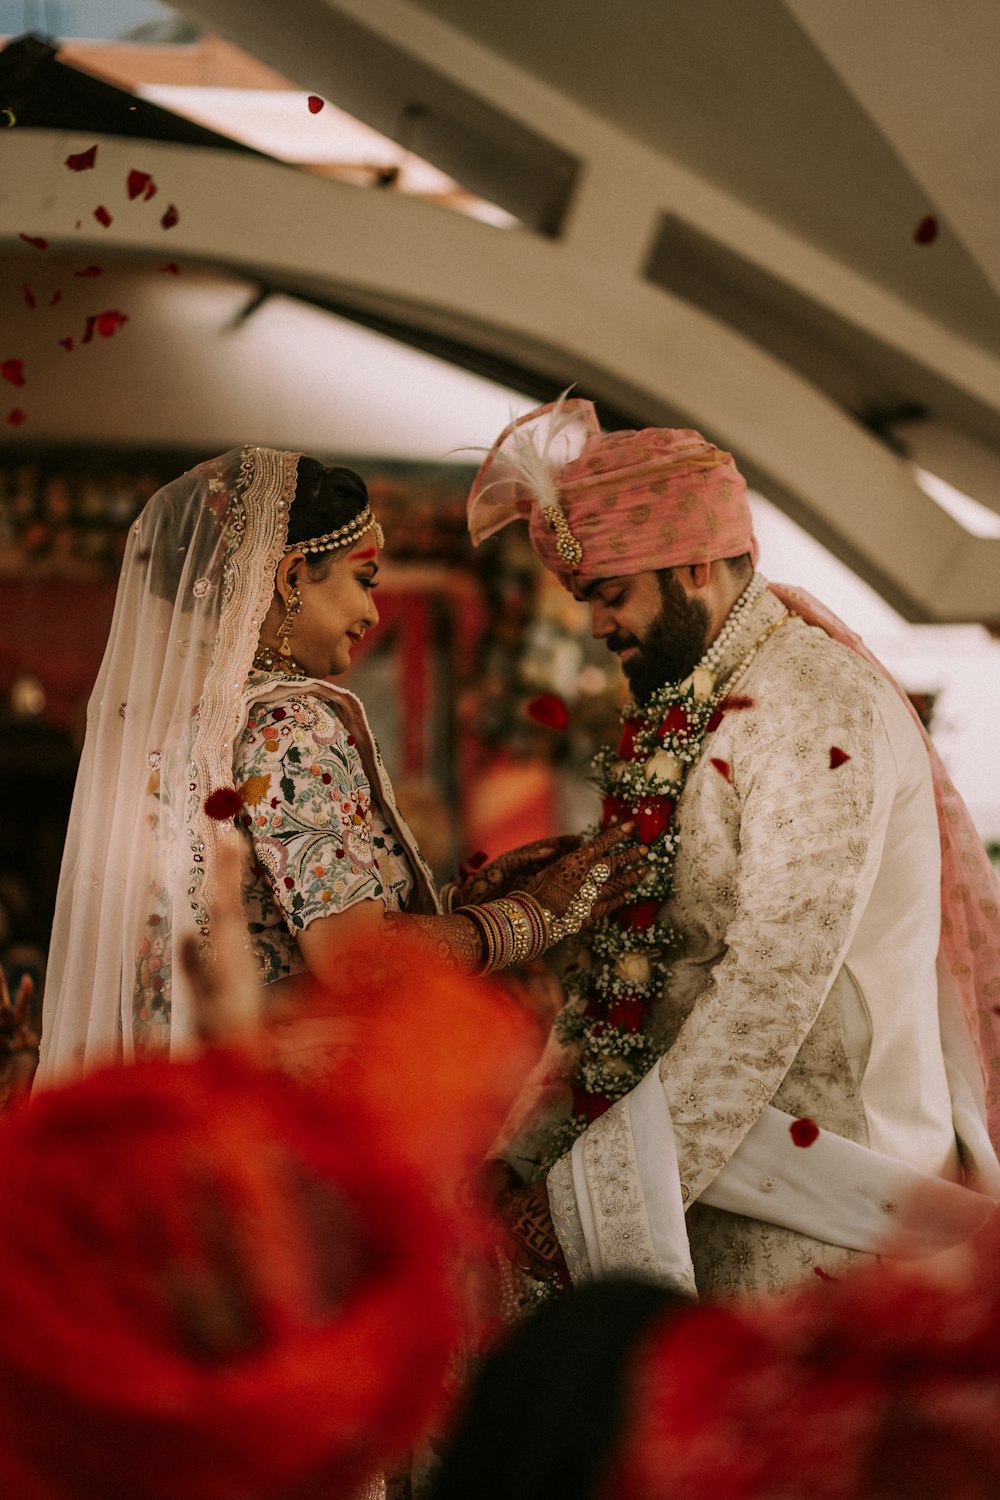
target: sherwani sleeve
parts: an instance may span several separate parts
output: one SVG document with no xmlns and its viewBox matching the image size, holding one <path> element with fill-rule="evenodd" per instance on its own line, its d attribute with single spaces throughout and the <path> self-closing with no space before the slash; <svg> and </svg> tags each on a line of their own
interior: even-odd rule
<svg viewBox="0 0 1000 1500">
<path fill-rule="evenodd" d="M 722 794 L 737 804 L 739 849 L 732 918 L 725 935 L 725 951 L 658 1067 L 674 1130 L 683 1202 L 694 1202 L 728 1161 L 775 1094 L 822 1007 L 863 914 L 878 872 L 897 775 L 891 746 L 873 697 L 854 674 L 844 681 L 834 680 L 810 694 L 776 691 L 744 725 L 731 715 L 732 726 L 710 753 L 716 762 L 702 772 L 723 778 Z"/>
</svg>

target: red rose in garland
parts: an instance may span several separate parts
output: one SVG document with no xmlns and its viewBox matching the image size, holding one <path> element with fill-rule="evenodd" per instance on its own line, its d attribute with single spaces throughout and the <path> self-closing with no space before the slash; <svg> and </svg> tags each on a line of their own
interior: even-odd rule
<svg viewBox="0 0 1000 1500">
<path fill-rule="evenodd" d="M 625 719 L 621 738 L 618 748 L 618 756 L 624 760 L 635 760 L 637 756 L 635 743 L 636 737 L 646 725 L 644 720 L 636 719 Z"/>
<path fill-rule="evenodd" d="M 665 833 L 673 818 L 674 802 L 670 797 L 647 797 L 636 810 L 636 836 L 642 844 L 650 845 Z"/>
</svg>

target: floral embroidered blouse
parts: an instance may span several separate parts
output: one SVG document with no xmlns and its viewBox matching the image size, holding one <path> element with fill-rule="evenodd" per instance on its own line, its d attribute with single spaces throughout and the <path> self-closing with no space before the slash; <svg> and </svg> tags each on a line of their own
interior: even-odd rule
<svg viewBox="0 0 1000 1500">
<path fill-rule="evenodd" d="M 263 982 L 268 983 L 305 970 L 295 935 L 316 919 L 343 910 L 363 899 L 382 899 L 389 910 L 402 910 L 413 886 L 413 874 L 404 851 L 374 797 L 355 742 L 331 703 L 306 691 L 279 704 L 253 702 L 235 754 L 235 781 L 245 806 L 241 819 L 255 854 L 243 891 L 245 915 Z M 253 672 L 249 683 L 268 684 L 270 674 Z"/>
</svg>

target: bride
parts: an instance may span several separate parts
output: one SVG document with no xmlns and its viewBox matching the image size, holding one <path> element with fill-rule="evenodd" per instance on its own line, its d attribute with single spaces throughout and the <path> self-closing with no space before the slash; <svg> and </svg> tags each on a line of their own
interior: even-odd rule
<svg viewBox="0 0 1000 1500">
<path fill-rule="evenodd" d="M 185 942 L 210 952 L 218 851 L 237 840 L 250 848 L 242 901 L 247 932 L 262 982 L 294 993 L 298 975 L 329 975 L 348 948 L 378 956 L 403 935 L 466 972 L 483 974 L 531 959 L 561 937 L 606 916 L 625 900 L 638 875 L 638 851 L 626 849 L 619 829 L 564 853 L 565 841 L 514 851 L 442 900 L 395 800 L 360 700 L 328 680 L 347 672 L 353 647 L 378 620 L 375 594 L 383 536 L 358 474 L 293 453 L 246 445 L 194 468 L 156 493 L 131 528 L 109 641 L 92 698 L 60 878 L 44 1002 L 39 1082 L 44 1087 L 104 1062 L 182 1051 L 194 1032 L 192 998 L 179 955 Z"/>
</svg>

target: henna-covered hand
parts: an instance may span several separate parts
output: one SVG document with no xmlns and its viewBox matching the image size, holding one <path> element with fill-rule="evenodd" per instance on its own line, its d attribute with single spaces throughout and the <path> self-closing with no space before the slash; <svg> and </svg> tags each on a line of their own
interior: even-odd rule
<svg viewBox="0 0 1000 1500">
<path fill-rule="evenodd" d="M 31 1021 L 31 1008 L 35 984 L 29 974 L 22 975 L 15 998 L 11 999 L 5 976 L 0 968 L 0 1113 L 29 1091 L 38 1063 L 39 1037 Z"/>
<path fill-rule="evenodd" d="M 563 1252 L 554 1228 L 544 1179 L 512 1189 L 504 1197 L 500 1206 L 500 1218 L 506 1236 L 509 1257 L 522 1271 L 539 1279 L 547 1279 L 555 1275 L 568 1283 L 568 1270 Z"/>
<path fill-rule="evenodd" d="M 632 830 L 631 823 L 605 831 L 556 861 L 524 888 L 558 918 L 566 913 L 596 863 L 603 863 L 610 868 L 610 877 L 601 887 L 584 927 L 590 926 L 613 912 L 630 899 L 632 891 L 647 871 L 645 846 L 628 843 Z"/>
<path fill-rule="evenodd" d="M 567 835 L 535 841 L 508 851 L 469 875 L 458 884 L 452 908 L 463 905 L 477 905 L 504 895 L 514 889 L 525 889 L 525 882 L 535 877 L 555 860 L 579 847 L 579 836 Z"/>
</svg>

